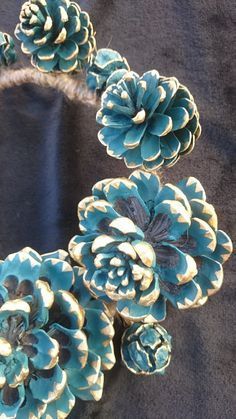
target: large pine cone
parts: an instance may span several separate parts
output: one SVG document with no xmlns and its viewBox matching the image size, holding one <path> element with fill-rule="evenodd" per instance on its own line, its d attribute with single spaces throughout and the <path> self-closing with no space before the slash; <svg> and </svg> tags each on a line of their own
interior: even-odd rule
<svg viewBox="0 0 236 419">
<path fill-rule="evenodd" d="M 96 44 L 93 28 L 88 14 L 82 11 L 77 3 L 66 0 L 30 0 L 23 4 L 20 16 L 20 22 L 17 26 L 15 32 L 16 37 L 22 42 L 22 50 L 24 53 L 32 56 L 31 63 L 39 70 L 43 72 L 59 71 L 67 73 L 81 70 L 88 62 Z"/>
<path fill-rule="evenodd" d="M 97 112 L 97 122 L 104 126 L 100 131 L 98 137 L 101 143 L 107 147 L 107 153 L 116 158 L 124 158 L 127 168 L 142 167 L 147 170 L 158 169 L 161 165 L 170 167 L 175 164 L 181 155 L 191 152 L 200 134 L 199 114 L 192 95 L 186 87 L 180 84 L 176 78 L 161 77 L 155 69 L 140 76 L 133 72 L 127 72 L 119 82 L 108 86 L 102 97 L 101 109 Z"/>
<path fill-rule="evenodd" d="M 105 179 L 94 185 L 91 196 L 84 198 L 78 205 L 79 224 L 81 233 L 73 238 L 69 245 L 71 257 L 85 269 L 83 277 L 84 283 L 97 298 L 117 302 L 117 310 L 122 317 L 130 321 L 160 322 L 166 318 L 166 306 L 167 300 L 175 307 L 181 310 L 203 305 L 214 294 L 220 289 L 223 281 L 223 270 L 222 265 L 229 257 L 232 251 L 232 242 L 225 232 L 218 229 L 218 218 L 213 206 L 206 201 L 206 194 L 201 184 L 196 178 L 188 177 L 175 184 L 162 185 L 159 176 L 136 169 L 128 178 Z"/>
<path fill-rule="evenodd" d="M 30 248 L 25 248 L 18 252 L 10 255 L 4 261 L 0 261 L 0 299 L 1 303 L 0 318 L 0 418 L 12 419 L 39 418 L 67 418 L 75 403 L 75 398 L 86 400 L 98 400 L 102 397 L 104 377 L 103 371 L 112 368 L 115 362 L 112 339 L 114 335 L 114 330 L 110 316 L 102 302 L 93 300 L 83 285 L 80 268 L 71 266 L 67 253 L 61 250 L 42 255 Z"/>
</svg>

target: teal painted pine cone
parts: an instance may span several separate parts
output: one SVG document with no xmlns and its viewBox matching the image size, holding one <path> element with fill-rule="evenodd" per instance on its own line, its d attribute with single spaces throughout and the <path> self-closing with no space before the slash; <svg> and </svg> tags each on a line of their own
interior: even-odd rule
<svg viewBox="0 0 236 419">
<path fill-rule="evenodd" d="M 103 91 L 106 87 L 115 82 L 117 83 L 129 69 L 129 66 L 126 59 L 119 54 L 118 52 L 111 49 L 104 48 L 98 50 L 97 54 L 92 56 L 87 72 L 87 84 L 90 90 L 99 92 Z"/>
<path fill-rule="evenodd" d="M 128 369 L 135 374 L 146 375 L 160 374 L 163 375 L 171 360 L 171 337 L 164 328 L 157 324 L 151 324 L 133 323 L 125 332 L 122 338 L 121 353 L 123 362 Z"/>
<path fill-rule="evenodd" d="M 187 88 L 179 83 L 177 79 L 173 77 L 168 78 L 160 76 L 156 69 L 143 74 L 141 78 L 135 72 L 127 72 L 122 79 L 108 87 L 102 96 L 101 108 L 97 114 L 97 122 L 103 126 L 98 135 L 100 142 L 107 147 L 107 154 L 118 159 L 123 159 L 128 168 L 141 167 L 149 171 L 164 166 L 169 167 L 175 164 L 182 155 L 191 152 L 200 134 L 201 130 L 199 122 L 199 115 L 193 97 Z"/>
<path fill-rule="evenodd" d="M 106 179 L 94 185 L 92 195 L 79 202 L 78 209 L 81 234 L 74 237 L 69 244 L 69 250 L 72 258 L 85 269 L 83 280 L 94 296 L 110 301 L 116 301 L 118 311 L 123 317 L 132 321 L 158 322 L 166 318 L 166 303 L 167 299 L 176 308 L 183 309 L 203 305 L 211 295 L 220 289 L 223 279 L 222 263 L 226 261 L 232 251 L 232 244 L 228 236 L 218 228 L 217 216 L 213 206 L 206 201 L 206 194 L 200 182 L 192 177 L 184 179 L 175 185 L 169 184 L 162 185 L 158 176 L 150 173 L 137 170 L 128 179 L 124 178 Z"/>
<path fill-rule="evenodd" d="M 102 394 L 103 382 L 103 369 L 111 368 L 114 362 L 112 339 L 114 333 L 112 323 L 106 314 L 103 306 L 94 305 L 88 298 L 80 304 L 74 295 L 70 292 L 80 280 L 80 271 L 78 267 L 72 268 L 68 260 L 68 254 L 63 251 L 59 251 L 41 256 L 32 249 L 26 248 L 18 252 L 10 255 L 0 263 L 0 417 L 23 419 L 31 417 L 40 418 L 66 418 L 75 404 L 75 396 L 85 400 L 99 400 Z"/>
<path fill-rule="evenodd" d="M 15 32 L 16 37 L 22 42 L 21 46 L 24 53 L 31 56 L 32 65 L 42 72 L 50 72 L 55 71 L 67 73 L 80 70 L 89 63 L 90 57 L 96 46 L 94 30 L 88 14 L 80 9 L 77 3 L 69 0 L 30 0 L 23 4 L 20 16 L 20 22 L 17 26 Z"/>
<path fill-rule="evenodd" d="M 15 46 L 13 38 L 8 34 L 6 33 L 0 32 L 0 67 L 8 66 L 16 62 L 17 57 L 16 56 Z"/>
</svg>

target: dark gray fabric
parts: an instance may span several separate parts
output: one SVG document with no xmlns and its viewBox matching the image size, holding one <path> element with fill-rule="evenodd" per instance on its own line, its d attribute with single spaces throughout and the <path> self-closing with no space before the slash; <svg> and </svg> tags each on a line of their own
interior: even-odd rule
<svg viewBox="0 0 236 419">
<path fill-rule="evenodd" d="M 191 90 L 199 107 L 203 132 L 194 152 L 163 174 L 164 180 L 173 181 L 190 175 L 195 176 L 202 182 L 206 190 L 209 202 L 214 203 L 219 216 L 219 225 L 234 238 L 235 232 L 235 188 L 236 184 L 234 123 L 233 82 L 233 49 L 235 6 L 231 0 L 148 0 L 144 1 L 126 0 L 81 0 L 80 5 L 89 12 L 96 28 L 98 47 L 110 46 L 126 56 L 133 70 L 141 73 L 155 67 L 162 75 L 170 76 L 174 75 Z M 60 247 L 66 248 L 68 241 L 77 231 L 76 206 L 79 200 L 89 194 L 93 184 L 100 179 L 129 173 L 122 162 L 108 157 L 96 138 L 98 128 L 95 121 L 95 110 L 69 103 L 57 93 L 30 86 L 25 86 L 0 93 L 0 252 L 1 258 L 27 245 L 44 252 Z M 120 365 L 119 354 L 116 367 L 106 375 L 104 394 L 101 403 L 79 402 L 70 418 L 108 419 L 153 418 L 167 419 L 206 419 L 235 418 L 236 406 L 235 379 L 235 278 L 236 264 L 233 256 L 225 266 L 225 281 L 222 291 L 208 302 L 203 308 L 184 312 L 177 312 L 170 308 L 168 319 L 163 324 L 173 336 L 173 359 L 165 377 L 154 376 L 147 378 L 135 377 Z M 21 0 L 0 0 L 0 29 L 13 33 Z M 116 347 L 118 353 L 121 329 L 119 325 Z"/>
</svg>

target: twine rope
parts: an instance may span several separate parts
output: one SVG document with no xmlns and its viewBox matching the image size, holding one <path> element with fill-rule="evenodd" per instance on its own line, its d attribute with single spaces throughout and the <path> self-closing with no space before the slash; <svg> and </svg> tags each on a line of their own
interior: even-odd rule
<svg viewBox="0 0 236 419">
<path fill-rule="evenodd" d="M 29 83 L 37 85 L 41 87 L 52 88 L 64 94 L 69 100 L 82 103 L 91 106 L 98 106 L 98 101 L 95 93 L 91 92 L 87 87 L 85 82 L 75 76 L 70 76 L 65 74 L 57 73 L 42 73 L 35 69 L 27 68 L 22 68 L 20 69 L 6 69 L 0 71 L 0 91 L 9 88 L 18 86 Z"/>
</svg>

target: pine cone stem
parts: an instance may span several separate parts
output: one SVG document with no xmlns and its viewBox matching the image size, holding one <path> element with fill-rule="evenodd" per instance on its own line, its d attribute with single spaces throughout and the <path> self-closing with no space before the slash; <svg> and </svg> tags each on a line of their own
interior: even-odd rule
<svg viewBox="0 0 236 419">
<path fill-rule="evenodd" d="M 3 70 L 0 71 L 0 90 L 4 90 L 12 87 L 19 86 L 23 84 L 30 83 L 35 84 L 39 86 L 48 88 L 49 87 L 57 90 L 65 95 L 69 99 L 76 102 L 80 102 L 91 106 L 98 107 L 98 102 L 95 94 L 88 90 L 83 80 L 63 74 L 45 73 L 41 73 L 35 69 L 27 68 L 21 68 L 23 69 Z"/>
</svg>

